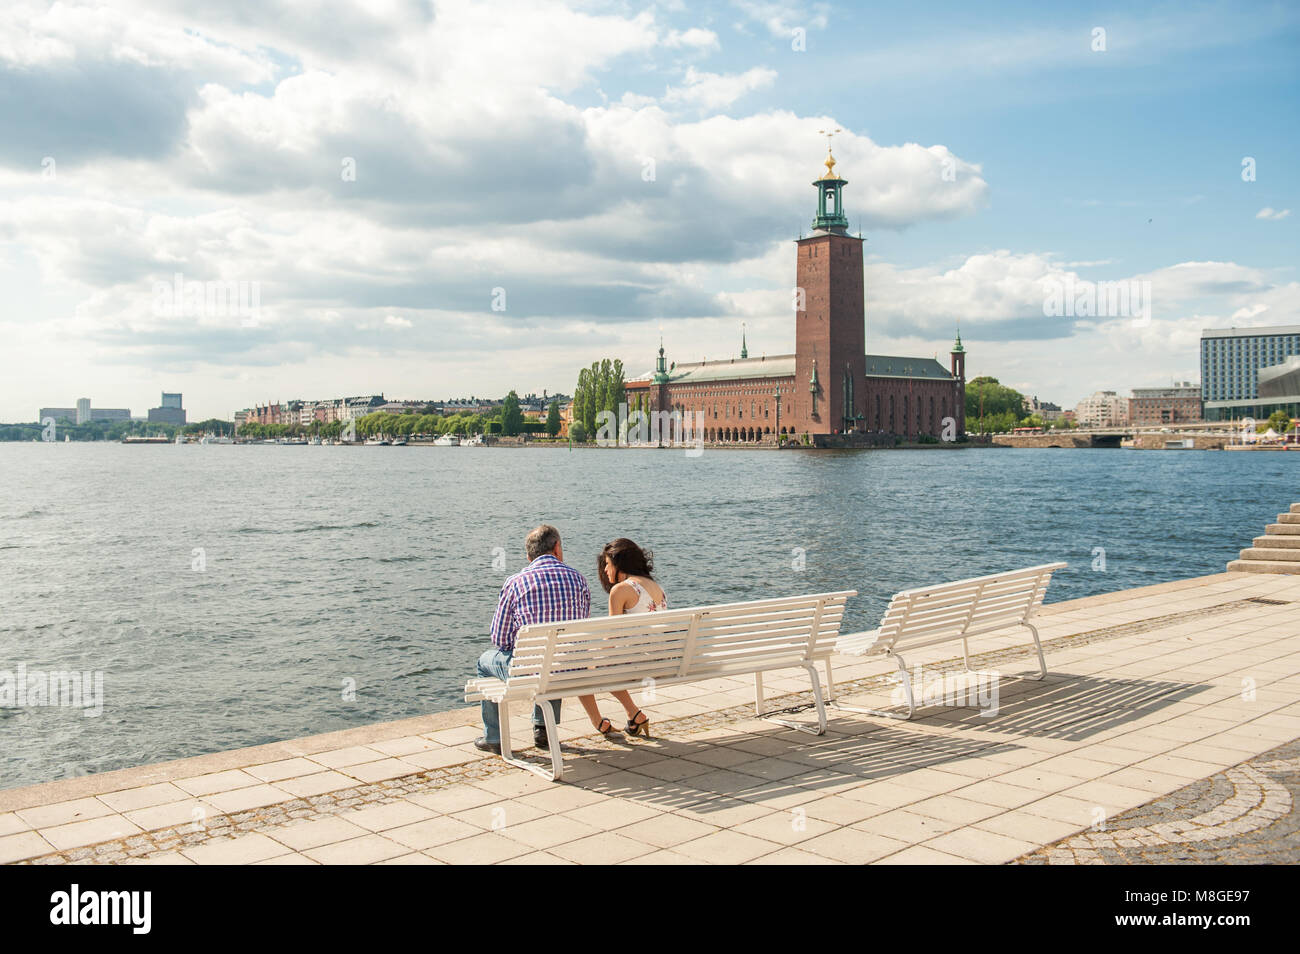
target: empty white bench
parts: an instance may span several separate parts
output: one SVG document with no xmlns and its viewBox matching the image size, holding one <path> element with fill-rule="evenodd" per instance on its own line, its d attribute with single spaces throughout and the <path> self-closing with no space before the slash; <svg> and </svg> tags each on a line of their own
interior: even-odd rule
<svg viewBox="0 0 1300 954">
<path fill-rule="evenodd" d="M 907 708 L 906 718 L 911 718 L 915 708 L 911 682 L 902 653 L 960 639 L 966 671 L 970 672 L 968 639 L 1019 625 L 1031 631 L 1040 673 L 1030 678 L 1041 679 L 1047 671 L 1037 630 L 1030 621 L 1042 602 L 1053 572 L 1068 565 L 1060 562 L 903 591 L 893 596 L 878 629 L 840 636 L 834 651 L 849 655 L 885 655 L 893 658 L 898 666 Z M 841 704 L 832 698 L 831 704 L 842 709 L 898 718 L 896 713 Z M 828 695 L 833 696 L 835 691 L 828 672 Z"/>
<path fill-rule="evenodd" d="M 634 690 L 741 675 L 755 675 L 757 713 L 762 717 L 762 672 L 802 667 L 808 674 L 818 718 L 817 729 L 772 717 L 773 722 L 821 735 L 826 729 L 825 706 L 814 662 L 829 659 L 839 634 L 845 603 L 856 590 L 785 598 L 532 625 L 520 629 L 506 680 L 483 676 L 466 682 L 466 702 L 487 700 L 499 706 L 502 756 L 506 761 L 557 781 L 563 770 L 560 744 L 552 706 L 541 704 L 551 751 L 552 772 L 515 758 L 511 749 L 508 703 L 522 700 L 534 703 L 617 690 Z"/>
</svg>

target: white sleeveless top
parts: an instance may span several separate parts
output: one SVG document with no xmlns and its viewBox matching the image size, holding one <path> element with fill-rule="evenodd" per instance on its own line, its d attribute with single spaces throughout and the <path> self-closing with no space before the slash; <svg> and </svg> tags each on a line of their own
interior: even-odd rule
<svg viewBox="0 0 1300 954">
<path fill-rule="evenodd" d="M 656 603 L 645 589 L 630 577 L 627 581 L 639 595 L 636 603 L 625 610 L 625 614 L 660 611 L 667 609 L 667 598 L 665 592 L 660 602 Z"/>
</svg>

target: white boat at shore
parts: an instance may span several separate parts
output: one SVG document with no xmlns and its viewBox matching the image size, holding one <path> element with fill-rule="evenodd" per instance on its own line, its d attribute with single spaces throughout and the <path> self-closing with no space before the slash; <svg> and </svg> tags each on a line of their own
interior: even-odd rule
<svg viewBox="0 0 1300 954">
<path fill-rule="evenodd" d="M 461 442 L 459 436 L 452 434 L 445 434 L 434 440 L 434 446 L 459 446 Z"/>
<path fill-rule="evenodd" d="M 483 439 L 483 435 L 475 435 L 462 442 L 463 446 L 478 447 L 487 446 Z"/>
<path fill-rule="evenodd" d="M 389 446 L 390 442 L 384 439 L 372 438 L 364 441 L 365 446 Z"/>
</svg>

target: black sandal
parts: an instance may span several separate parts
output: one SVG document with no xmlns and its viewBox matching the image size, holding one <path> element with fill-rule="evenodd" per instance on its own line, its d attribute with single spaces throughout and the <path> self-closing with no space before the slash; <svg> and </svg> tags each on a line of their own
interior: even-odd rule
<svg viewBox="0 0 1300 954">
<path fill-rule="evenodd" d="M 601 722 L 597 725 L 596 730 L 602 735 L 607 736 L 611 734 L 615 731 L 611 721 L 607 718 L 602 718 Z M 608 728 L 603 727 L 608 726 Z"/>
<path fill-rule="evenodd" d="M 648 717 L 640 722 L 636 721 L 638 716 L 644 715 L 643 710 L 638 710 L 631 719 L 627 720 L 627 726 L 626 733 L 633 736 L 642 735 L 646 738 L 650 738 L 649 725 L 649 721 Z"/>
</svg>

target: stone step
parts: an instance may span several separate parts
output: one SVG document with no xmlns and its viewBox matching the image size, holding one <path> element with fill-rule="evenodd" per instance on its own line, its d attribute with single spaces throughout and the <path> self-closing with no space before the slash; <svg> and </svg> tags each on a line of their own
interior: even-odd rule
<svg viewBox="0 0 1300 954">
<path fill-rule="evenodd" d="M 1271 548 L 1293 548 L 1300 549 L 1300 533 L 1290 535 L 1268 535 L 1254 538 L 1252 542 L 1254 547 Z"/>
<path fill-rule="evenodd" d="M 1292 503 L 1289 508 L 1289 513 L 1300 513 L 1300 503 Z"/>
<path fill-rule="evenodd" d="M 1240 559 L 1245 560 L 1254 560 L 1292 562 L 1300 563 L 1300 549 L 1254 547 L 1240 550 Z"/>
<path fill-rule="evenodd" d="M 1300 525 L 1287 523 L 1266 524 L 1266 533 L 1269 535 L 1293 535 L 1300 534 Z"/>
<path fill-rule="evenodd" d="M 1244 572 L 1300 575 L 1300 562 L 1292 562 L 1253 560 L 1234 560 L 1227 564 L 1227 570 Z"/>
<path fill-rule="evenodd" d="M 1279 514 L 1278 518 L 1278 522 L 1284 524 L 1293 524 L 1300 525 L 1300 512 L 1290 512 Z"/>
</svg>

